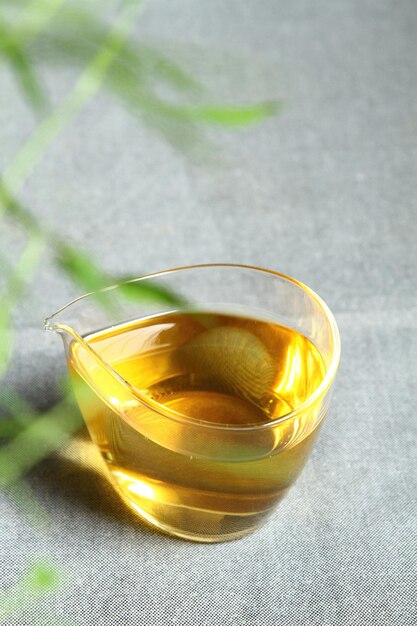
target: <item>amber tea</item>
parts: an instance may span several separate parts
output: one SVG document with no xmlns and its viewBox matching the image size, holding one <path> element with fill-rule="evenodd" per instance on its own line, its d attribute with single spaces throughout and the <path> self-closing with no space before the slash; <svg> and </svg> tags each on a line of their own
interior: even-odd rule
<svg viewBox="0 0 417 626">
<path fill-rule="evenodd" d="M 100 450 L 120 494 L 141 516 L 161 529 L 182 537 L 216 541 L 241 536 L 251 531 L 265 520 L 300 472 L 312 447 L 324 412 L 319 403 L 290 418 L 285 417 L 303 404 L 321 384 L 326 372 L 321 354 L 311 341 L 295 330 L 275 323 L 242 316 L 201 311 L 197 313 L 174 312 L 113 326 L 83 337 L 85 344 L 74 341 L 69 349 L 69 363 L 80 405 L 91 435 Z"/>
</svg>

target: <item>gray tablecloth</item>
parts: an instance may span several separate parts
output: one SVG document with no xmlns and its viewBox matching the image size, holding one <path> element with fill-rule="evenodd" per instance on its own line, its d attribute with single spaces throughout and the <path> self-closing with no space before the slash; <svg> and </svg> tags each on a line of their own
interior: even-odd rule
<svg viewBox="0 0 417 626">
<path fill-rule="evenodd" d="M 192 162 L 118 107 L 106 94 L 95 99 L 63 134 L 28 181 L 21 196 L 44 221 L 89 248 L 112 272 L 137 274 L 195 262 L 239 262 L 268 267 L 295 276 L 315 289 L 334 311 L 342 336 L 342 359 L 329 418 L 303 474 L 267 526 L 248 538 L 227 544 L 203 545 L 183 542 L 150 531 L 121 509 L 116 496 L 94 471 L 94 459 L 72 449 L 41 464 L 29 477 L 30 486 L 50 516 L 49 528 L 34 527 L 10 497 L 1 495 L 0 571 L 3 589 L 16 583 L 31 558 L 48 556 L 66 576 L 59 590 L 29 604 L 7 622 L 7 626 L 58 624 L 62 617 L 75 626 L 288 626 L 416 625 L 416 429 L 417 315 L 416 242 L 417 7 L 414 0 L 243 0 L 175 0 L 151 2 L 139 22 L 137 35 L 172 51 L 221 99 L 243 102 L 277 98 L 285 101 L 285 112 L 250 131 L 209 134 L 223 156 L 202 166 Z M 40 330 L 42 316 L 66 301 L 76 291 L 45 261 L 17 317 L 16 353 L 7 381 L 38 406 L 48 406 L 57 395 L 53 385 L 65 365 L 59 339 Z M 6 164 L 35 124 L 21 101 L 11 75 L 2 72 L 0 93 L 1 165 Z M 72 71 L 44 71 L 54 99 L 62 96 L 74 80 Z M 20 233 L 10 226 L 2 235 L 2 248 L 12 254 L 23 245 Z"/>
</svg>

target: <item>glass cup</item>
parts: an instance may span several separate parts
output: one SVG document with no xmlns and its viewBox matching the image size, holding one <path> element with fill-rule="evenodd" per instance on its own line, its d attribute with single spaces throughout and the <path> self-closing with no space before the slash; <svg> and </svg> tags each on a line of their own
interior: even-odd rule
<svg viewBox="0 0 417 626">
<path fill-rule="evenodd" d="M 326 305 L 311 289 L 294 279 L 269 270 L 240 265 L 214 264 L 180 268 L 146 276 L 77 298 L 44 320 L 46 328 L 61 334 L 77 400 L 92 439 L 100 451 L 115 487 L 126 503 L 151 525 L 172 535 L 201 542 L 227 541 L 246 535 L 264 523 L 295 480 L 307 460 L 327 410 L 340 356 L 340 339 L 335 319 Z"/>
</svg>

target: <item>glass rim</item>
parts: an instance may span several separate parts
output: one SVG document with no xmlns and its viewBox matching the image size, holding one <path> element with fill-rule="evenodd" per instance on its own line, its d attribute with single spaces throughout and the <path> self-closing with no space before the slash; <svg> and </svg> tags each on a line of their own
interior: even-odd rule
<svg viewBox="0 0 417 626">
<path fill-rule="evenodd" d="M 114 376 L 119 379 L 140 402 L 165 417 L 187 423 L 196 427 L 205 427 L 210 429 L 243 431 L 267 429 L 292 419 L 310 408 L 321 397 L 329 390 L 333 382 L 339 365 L 341 350 L 340 336 L 337 324 L 333 314 L 322 298 L 312 289 L 300 281 L 288 275 L 276 271 L 247 264 L 227 263 L 208 263 L 183 266 L 155 272 L 117 283 L 101 289 L 83 294 L 69 301 L 44 319 L 44 328 L 47 330 L 68 332 L 88 350 Z M 63 311 L 79 301 L 99 293 L 110 291 L 124 284 L 153 279 L 163 276 L 189 270 L 201 269 L 224 268 L 244 269 L 274 276 L 283 279 L 296 285 L 309 295 L 322 309 L 330 326 L 333 343 L 332 354 L 330 364 L 322 381 L 310 395 L 295 409 L 276 419 L 261 423 L 238 426 L 219 424 L 197 419 L 165 406 L 149 398 L 138 390 L 119 374 L 73 329 L 64 324 L 50 324 L 51 320 Z"/>
</svg>

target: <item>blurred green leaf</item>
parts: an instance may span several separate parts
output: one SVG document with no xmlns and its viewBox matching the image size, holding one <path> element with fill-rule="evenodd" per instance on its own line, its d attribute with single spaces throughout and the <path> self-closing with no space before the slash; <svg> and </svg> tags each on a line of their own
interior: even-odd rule
<svg viewBox="0 0 417 626">
<path fill-rule="evenodd" d="M 47 562 L 41 562 L 36 562 L 32 564 L 24 578 L 23 583 L 27 588 L 36 593 L 43 593 L 55 589 L 58 585 L 60 581 L 60 576 L 57 568 L 53 565 Z"/>
<path fill-rule="evenodd" d="M 226 106 L 203 103 L 191 105 L 174 104 L 161 99 L 157 94 L 160 86 L 165 83 L 173 87 L 175 99 L 182 93 L 201 96 L 204 92 L 202 86 L 192 76 L 169 57 L 149 46 L 133 40 L 126 40 L 118 55 L 107 72 L 103 85 L 113 92 L 132 113 L 140 117 L 175 147 L 199 159 L 207 156 L 211 146 L 196 128 L 196 124 L 209 124 L 232 128 L 246 126 L 258 122 L 279 110 L 280 104 L 270 102 L 244 106 Z M 83 66 L 103 41 L 106 24 L 93 18 L 80 7 L 66 6 L 59 14 L 61 19 L 42 38 L 35 42 L 34 55 L 49 63 L 79 63 Z"/>
<path fill-rule="evenodd" d="M 39 112 L 44 112 L 47 105 L 47 97 L 41 82 L 37 77 L 30 54 L 27 50 L 28 44 L 42 33 L 52 19 L 55 14 L 66 0 L 34 0 L 26 4 L 24 9 L 19 15 L 18 21 L 11 27 L 0 17 L 0 55 L 3 55 L 10 64 L 20 84 L 23 93 L 34 109 Z"/>
<path fill-rule="evenodd" d="M 12 304 L 19 298 L 32 276 L 43 253 L 45 245 L 44 239 L 36 234 L 32 234 L 25 248 L 18 261 L 15 265 L 12 271 L 7 278 L 7 284 L 4 290 L 3 297 Z M 2 299 L 0 299 L 0 307 L 2 303 Z"/>
<path fill-rule="evenodd" d="M 21 395 L 6 385 L 2 383 L 0 397 L 0 439 L 7 439 L 17 435 L 21 431 L 23 426 L 31 422 L 37 415 Z"/>
<path fill-rule="evenodd" d="M 102 289 L 107 286 L 109 286 L 109 282 L 103 271 L 94 261 L 91 255 L 82 249 L 66 244 L 58 244 L 56 248 L 56 260 L 59 266 L 74 282 L 87 291 L 94 291 Z"/>
<path fill-rule="evenodd" d="M 63 401 L 31 422 L 13 439 L 0 449 L 0 486 L 6 488 L 18 482 L 27 471 L 41 460 L 60 447 L 83 423 L 80 414 L 74 410 L 74 405 Z"/>
<path fill-rule="evenodd" d="M 106 21 L 85 9 L 85 5 L 77 4 L 64 5 L 57 11 L 59 0 L 34 0 L 33 5 L 43 5 L 43 18 L 35 23 L 35 34 L 47 24 L 51 27 L 42 32 L 42 37 L 34 37 L 31 49 L 48 52 L 46 57 L 53 62 L 60 58 L 72 64 L 77 60 L 86 68 L 72 90 L 56 109 L 45 119 L 4 172 L 4 181 L 11 193 L 15 193 L 23 183 L 26 177 L 42 157 L 48 145 L 98 91 L 102 84 L 106 84 L 133 112 L 140 115 L 177 147 L 181 147 L 181 129 L 177 132 L 172 124 L 158 122 L 157 118 L 168 118 L 176 122 L 212 124 L 231 128 L 243 126 L 259 122 L 278 110 L 278 104 L 269 102 L 243 106 L 226 106 L 204 103 L 189 105 L 168 102 L 158 97 L 155 82 L 156 78 L 169 84 L 177 91 L 199 91 L 200 87 L 186 72 L 170 59 L 149 47 L 134 43 L 128 39 L 133 23 L 133 15 L 137 8 L 137 2 L 127 2 L 109 33 Z M 184 146 L 192 146 L 193 132 L 185 136 Z"/>
<path fill-rule="evenodd" d="M 4 374 L 7 369 L 12 354 L 13 340 L 12 312 L 15 304 L 23 292 L 26 285 L 30 280 L 40 258 L 43 252 L 44 244 L 43 240 L 37 235 L 32 235 L 27 245 L 18 262 L 8 276 L 6 285 L 0 298 L 0 377 Z"/>
<path fill-rule="evenodd" d="M 153 108 L 154 110 L 181 120 L 185 120 L 197 122 L 213 124 L 228 127 L 232 127 L 245 126 L 263 121 L 267 117 L 277 112 L 279 108 L 279 104 L 270 102 L 244 106 L 205 105 L 185 106 L 168 105 L 159 101 L 153 101 Z"/>
<path fill-rule="evenodd" d="M 279 111 L 282 104 L 275 102 L 266 102 L 243 106 L 207 104 L 184 105 L 174 104 L 160 99 L 155 93 L 153 83 L 156 76 L 165 79 L 178 91 L 193 91 L 197 94 L 203 91 L 198 83 L 176 64 L 150 48 L 128 42 L 124 47 L 107 74 L 105 85 L 136 113 L 149 113 L 155 116 L 171 118 L 180 122 L 191 122 L 234 127 L 245 126 L 259 122 Z M 87 56 L 91 48 L 91 39 L 79 40 L 77 34 L 69 38 L 64 34 L 60 37 L 55 36 L 52 48 L 61 51 L 61 59 L 67 60 L 76 57 L 83 61 Z M 97 45 L 101 35 L 96 34 Z"/>
<path fill-rule="evenodd" d="M 64 3 L 60 0 L 34 0 L 32 4 L 42 4 L 47 5 L 49 25 L 44 18 L 42 24 L 42 38 L 37 37 L 39 30 L 36 25 L 39 20 L 39 15 L 35 22 L 35 28 L 19 28 L 18 32 L 22 32 L 26 43 L 31 42 L 30 49 L 36 59 L 50 63 L 64 63 L 72 65 L 79 62 L 83 67 L 102 46 L 108 33 L 108 22 L 104 13 L 92 10 L 91 3 L 79 2 Z M 162 80 L 179 90 L 193 92 L 200 92 L 204 89 L 199 82 L 170 58 L 151 46 L 134 40 L 126 38 L 114 61 L 117 65 L 128 64 L 135 69 L 136 75 L 142 79 L 146 76 L 149 81 Z M 57 12 L 57 5 L 63 4 Z M 46 31 L 45 25 L 50 26 Z M 54 21 L 49 19 L 55 17 Z"/>
<path fill-rule="evenodd" d="M 17 21 L 13 26 L 11 32 L 15 41 L 18 41 L 27 45 L 37 37 L 43 33 L 55 15 L 67 0 L 33 0 L 30 2 L 26 2 L 24 10 L 20 13 Z"/>
<path fill-rule="evenodd" d="M 120 291 L 126 298 L 139 301 L 152 301 L 170 305 L 181 306 L 185 304 L 185 300 L 178 294 L 166 287 L 159 284 L 155 281 L 142 281 L 129 278 L 106 275 L 95 262 L 91 256 L 85 251 L 67 244 L 62 244 L 57 247 L 57 261 L 62 270 L 75 282 L 85 290 L 95 293 L 105 306 L 111 306 L 112 300 L 109 291 L 98 291 L 117 284 Z"/>
<path fill-rule="evenodd" d="M 98 19 L 71 11 L 67 17 L 68 21 L 57 25 L 31 46 L 35 58 L 49 65 L 63 64 L 72 66 L 76 64 L 83 66 L 100 47 L 105 36 L 106 28 L 105 23 L 101 24 Z M 166 57 L 154 48 L 132 40 L 127 40 L 124 44 L 110 69 L 104 85 L 112 89 L 110 74 L 116 77 L 121 69 L 129 69 L 131 79 L 137 84 L 163 82 L 180 92 L 200 94 L 205 91 L 200 82 L 183 69 L 172 59 Z"/>
<path fill-rule="evenodd" d="M 27 210 L 22 205 L 7 194 L 6 188 L 0 184 L 0 201 L 3 193 L 7 203 L 7 210 L 33 233 L 21 258 L 9 278 L 9 283 L 6 289 L 8 296 L 13 302 L 17 300 L 36 267 L 47 241 L 54 251 L 57 264 L 70 278 L 84 290 L 88 292 L 97 292 L 96 297 L 106 306 L 111 306 L 111 300 L 107 292 L 100 292 L 103 288 L 129 280 L 124 278 L 107 275 L 88 252 L 78 247 L 63 242 L 51 232 L 42 231 L 40 226 Z M 124 294 L 131 299 L 158 301 L 162 303 L 177 305 L 183 304 L 183 300 L 173 292 L 154 283 L 149 282 L 143 283 L 137 282 L 123 288 Z M 3 296 L 0 300 L 1 311 L 0 316 L 0 335 L 3 331 L 4 339 L 8 337 L 7 331 L 9 327 L 11 311 L 7 307 Z M 4 340 L 2 356 L 2 348 L 0 344 L 0 375 L 2 371 L 2 362 L 7 363 L 6 356 L 11 354 L 11 345 Z"/>
<path fill-rule="evenodd" d="M 129 47 L 126 46 L 125 50 L 130 53 L 130 62 L 137 63 L 142 67 L 153 80 L 156 78 L 163 79 L 173 87 L 181 91 L 199 94 L 205 91 L 200 82 L 183 69 L 180 65 L 153 48 L 140 43 L 133 42 L 129 42 Z M 124 56 L 122 55 L 120 61 L 125 62 Z"/>
<path fill-rule="evenodd" d="M 29 56 L 24 49 L 14 37 L 12 32 L 9 32 L 7 26 L 3 22 L 0 15 L 0 54 L 7 60 L 14 71 L 15 76 L 18 78 L 22 91 L 35 110 L 42 111 L 46 108 L 47 99 L 41 83 L 38 79 Z"/>
<path fill-rule="evenodd" d="M 104 289 L 114 283 L 105 273 L 95 261 L 89 253 L 84 250 L 68 244 L 57 243 L 54 247 L 57 264 L 71 279 L 74 283 L 78 284 L 84 292 L 89 292 L 93 293 L 97 301 L 105 308 L 112 311 L 114 304 L 108 292 Z"/>
<path fill-rule="evenodd" d="M 183 116 L 172 116 L 170 109 L 155 105 L 154 89 L 166 83 L 177 93 L 199 94 L 204 93 L 203 87 L 177 64 L 150 47 L 134 41 L 127 41 L 109 69 L 103 84 L 108 91 L 116 96 L 130 113 L 138 117 L 177 149 L 200 159 L 207 154 L 209 146 L 207 141 L 193 124 Z M 103 39 L 102 24 L 91 24 L 87 20 L 77 29 L 55 29 L 37 42 L 34 48 L 34 55 L 49 63 L 72 64 L 78 62 L 82 67 Z"/>
<path fill-rule="evenodd" d="M 8 415 L 13 417 L 13 419 L 20 419 L 20 415 L 28 414 L 32 412 L 30 405 L 26 402 L 20 394 L 6 385 L 2 385 L 1 389 L 0 400 L 0 409 L 3 409 Z"/>
<path fill-rule="evenodd" d="M 8 301 L 0 302 L 0 377 L 3 376 L 7 368 L 12 355 L 13 341 L 12 314 L 11 316 L 12 310 L 11 303 Z"/>
<path fill-rule="evenodd" d="M 0 417 L 0 440 L 10 438 L 17 435 L 21 431 L 21 427 L 17 421 L 12 418 L 8 418 Z"/>
<path fill-rule="evenodd" d="M 127 298 L 135 300 L 148 300 L 168 305 L 179 306 L 184 306 L 188 303 L 182 296 L 170 289 L 151 280 L 143 281 L 142 280 L 123 282 L 127 279 L 124 279 L 119 286 L 121 293 Z"/>
<path fill-rule="evenodd" d="M 16 220 L 29 232 L 33 234 L 36 234 L 40 237 L 45 234 L 40 222 L 10 193 L 4 181 L 0 177 L 0 217 L 5 212 Z"/>
<path fill-rule="evenodd" d="M 6 624 L 3 620 L 20 611 L 28 604 L 50 592 L 55 590 L 62 580 L 62 576 L 56 566 L 45 560 L 41 560 L 37 559 L 31 563 L 19 581 L 8 589 L 0 593 L 0 615 L 1 623 Z M 58 620 L 54 623 L 58 624 Z"/>
</svg>

